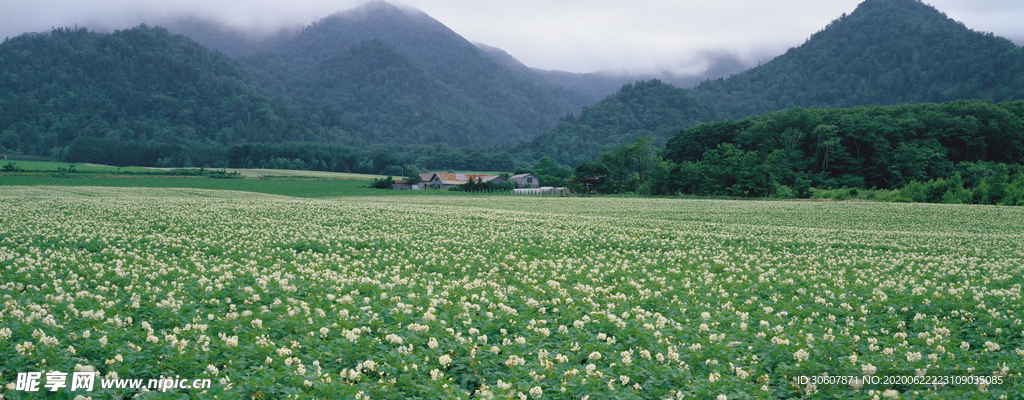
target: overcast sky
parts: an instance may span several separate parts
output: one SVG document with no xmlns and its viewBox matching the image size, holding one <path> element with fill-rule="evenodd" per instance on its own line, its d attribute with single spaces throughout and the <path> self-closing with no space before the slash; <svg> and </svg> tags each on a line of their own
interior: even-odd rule
<svg viewBox="0 0 1024 400">
<path fill-rule="evenodd" d="M 852 12 L 861 0 L 527 0 L 505 1 L 467 0 L 404 0 L 391 3 L 408 5 L 422 10 L 469 40 L 502 48 L 530 67 L 577 72 L 609 71 L 642 72 L 668 70 L 684 73 L 700 73 L 707 55 L 733 54 L 750 63 L 768 59 L 802 43 L 811 35 L 842 14 Z M 361 0 L 0 0 L 0 37 L 12 37 L 25 32 L 48 32 L 52 27 L 77 26 L 100 30 L 131 27 L 177 16 L 193 15 L 212 18 L 241 29 L 268 29 L 305 25 L 335 12 L 353 8 L 367 1 Z M 930 4 L 974 30 L 994 33 L 1012 40 L 1020 46 L 1024 42 L 1024 0 L 928 0 Z"/>
</svg>

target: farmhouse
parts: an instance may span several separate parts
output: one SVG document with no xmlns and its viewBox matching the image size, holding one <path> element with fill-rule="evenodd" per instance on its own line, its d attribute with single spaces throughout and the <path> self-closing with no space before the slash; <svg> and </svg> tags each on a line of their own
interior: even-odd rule
<svg viewBox="0 0 1024 400">
<path fill-rule="evenodd" d="M 509 178 L 509 181 L 515 181 L 518 188 L 539 188 L 539 181 L 534 175 L 530 174 L 517 174 L 519 175 L 514 175 Z"/>
<path fill-rule="evenodd" d="M 499 185 L 507 181 L 504 177 L 496 175 L 478 174 L 446 173 L 429 173 L 425 174 L 420 174 L 422 183 L 418 186 L 421 188 L 447 189 L 456 186 L 468 183 L 470 179 L 481 182 L 490 182 L 496 185 Z M 412 187 L 407 188 L 416 189 Z"/>
</svg>

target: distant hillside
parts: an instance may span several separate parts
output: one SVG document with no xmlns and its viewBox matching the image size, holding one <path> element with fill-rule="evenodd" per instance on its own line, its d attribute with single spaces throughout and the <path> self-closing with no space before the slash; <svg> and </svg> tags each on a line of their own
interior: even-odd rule
<svg viewBox="0 0 1024 400">
<path fill-rule="evenodd" d="M 732 54 L 709 55 L 710 66 L 702 73 L 690 75 L 682 75 L 669 71 L 663 71 L 659 73 L 629 73 L 602 71 L 587 73 L 577 73 L 528 67 L 502 49 L 476 42 L 478 48 L 492 57 L 507 68 L 530 79 L 534 79 L 544 85 L 560 88 L 581 95 L 581 99 L 588 100 L 583 104 L 591 104 L 614 93 L 624 85 L 640 81 L 657 80 L 683 88 L 695 87 L 700 83 L 708 79 L 733 74 L 744 70 L 749 67 Z"/>
<path fill-rule="evenodd" d="M 536 137 L 525 148 L 537 155 L 548 155 L 571 165 L 586 157 L 595 158 L 594 150 L 631 142 L 639 133 L 679 131 L 699 123 L 743 118 L 752 115 L 795 107 L 845 107 L 945 101 L 961 99 L 987 99 L 998 101 L 1024 99 L 1024 50 L 1005 39 L 973 31 L 918 0 L 866 0 L 855 11 L 834 21 L 803 44 L 765 64 L 728 78 L 705 81 L 695 90 L 674 89 L 647 91 L 642 96 L 665 96 L 665 99 L 647 98 L 635 100 L 639 104 L 663 108 L 678 102 L 668 100 L 695 96 L 697 101 L 683 102 L 696 108 L 692 110 L 656 109 L 618 106 L 623 100 L 616 94 L 592 106 L 591 110 L 604 110 L 600 118 L 584 113 L 578 118 L 567 118 L 555 128 Z M 699 116 L 706 119 L 689 119 L 684 123 L 660 116 L 674 113 Z M 648 127 L 632 134 L 632 126 Z M 662 144 L 667 137 L 656 135 Z"/>
<path fill-rule="evenodd" d="M 624 85 L 619 91 L 593 106 L 584 108 L 578 116 L 570 115 L 562 119 L 555 128 L 536 137 L 521 147 L 521 151 L 552 157 L 561 164 L 576 165 L 593 158 L 601 152 L 609 150 L 620 144 L 634 141 L 637 137 L 654 136 L 656 145 L 661 146 L 679 131 L 679 127 L 689 127 L 712 119 L 711 114 L 700 102 L 692 91 L 677 88 L 657 80 Z"/>
<path fill-rule="evenodd" d="M 749 67 L 734 55 L 725 54 L 711 57 L 708 69 L 700 73 L 691 75 L 682 75 L 669 71 L 642 73 L 620 73 L 603 71 L 587 73 L 575 73 L 553 70 L 531 69 L 535 73 L 552 85 L 588 95 L 598 99 L 602 99 L 614 93 L 625 84 L 629 84 L 639 81 L 658 80 L 680 88 L 692 88 L 709 79 L 715 79 L 743 71 Z"/>
<path fill-rule="evenodd" d="M 103 138 L 127 142 L 149 142 L 190 146 L 225 145 L 250 142 L 311 141 L 345 141 L 353 132 L 366 133 L 361 125 L 338 114 L 290 101 L 254 85 L 237 62 L 205 48 L 183 36 L 170 34 L 165 29 L 142 26 L 105 35 L 83 29 L 58 28 L 49 34 L 22 35 L 0 43 L 0 150 L 33 155 L 55 155 L 80 137 Z"/>
<path fill-rule="evenodd" d="M 364 6 L 328 17 L 307 27 L 294 39 L 274 50 L 241 58 L 258 81 L 296 98 L 311 98 L 340 109 L 353 110 L 358 118 L 376 132 L 372 142 L 383 143 L 391 142 L 482 146 L 520 143 L 553 126 L 560 117 L 579 109 L 585 103 L 578 95 L 558 90 L 512 71 L 442 24 L 417 10 L 399 8 L 377 0 Z"/>
</svg>

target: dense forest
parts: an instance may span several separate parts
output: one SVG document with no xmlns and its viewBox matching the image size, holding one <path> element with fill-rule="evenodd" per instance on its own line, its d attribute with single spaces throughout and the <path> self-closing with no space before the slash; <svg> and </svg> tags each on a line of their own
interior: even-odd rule
<svg viewBox="0 0 1024 400">
<path fill-rule="evenodd" d="M 652 179 L 652 192 L 745 196 L 809 197 L 815 188 L 898 189 L 916 183 L 954 180 L 961 189 L 973 189 L 1001 170 L 1003 185 L 1024 161 L 1024 101 L 996 103 L 973 100 L 883 107 L 873 106 L 841 109 L 797 108 L 750 117 L 742 120 L 704 124 L 683 131 L 669 141 L 661 156 L 666 160 L 658 177 Z"/>
<path fill-rule="evenodd" d="M 840 109 L 798 108 L 759 115 L 740 120 L 703 124 L 680 132 L 669 141 L 664 151 L 653 147 L 654 136 L 637 138 L 634 143 L 621 145 L 577 166 L 571 173 L 558 175 L 578 193 L 637 193 L 653 195 L 682 195 L 747 197 L 864 199 L 900 201 L 1024 205 L 1024 101 L 998 103 L 971 100 L 894 106 L 871 106 Z"/>
<path fill-rule="evenodd" d="M 577 165 L 621 144 L 632 142 L 636 137 L 655 136 L 656 145 L 661 146 L 682 128 L 713 120 L 710 112 L 699 101 L 693 92 L 676 88 L 657 80 L 624 85 L 617 93 L 594 105 L 583 109 L 578 116 L 571 114 L 563 119 L 551 130 L 535 137 L 519 149 L 525 159 L 548 156 L 563 164 Z"/>
<path fill-rule="evenodd" d="M 563 118 L 556 127 L 539 135 L 523 147 L 529 153 L 551 156 L 561 163 L 576 165 L 583 159 L 593 159 L 602 151 L 632 142 L 636 137 L 654 135 L 659 145 L 675 132 L 701 123 L 739 119 L 752 115 L 798 107 L 821 107 L 836 108 L 869 105 L 889 105 L 971 99 L 1008 101 L 1024 99 L 1024 50 L 1004 38 L 971 30 L 918 0 L 866 0 L 850 14 L 838 18 L 803 44 L 764 64 L 728 78 L 705 81 L 694 90 L 666 86 L 658 88 L 651 82 L 628 85 L 619 92 L 591 106 L 577 117 Z M 687 110 L 677 109 L 680 105 L 692 108 Z"/>
<path fill-rule="evenodd" d="M 102 35 L 82 29 L 59 28 L 46 35 L 23 35 L 4 41 L 0 46 L 0 151 L 63 158 L 68 147 L 79 137 L 185 146 L 227 146 L 232 144 L 259 141 L 339 141 L 368 132 L 365 126 L 340 113 L 321 107 L 295 102 L 255 85 L 237 62 L 201 46 L 183 36 L 169 34 L 165 29 L 144 26 Z"/>
</svg>

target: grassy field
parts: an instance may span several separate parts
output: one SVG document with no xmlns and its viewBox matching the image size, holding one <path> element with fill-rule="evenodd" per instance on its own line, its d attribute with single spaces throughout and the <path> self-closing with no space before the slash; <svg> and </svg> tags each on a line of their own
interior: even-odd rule
<svg viewBox="0 0 1024 400">
<path fill-rule="evenodd" d="M 196 179 L 164 187 L 10 186 L 0 187 L 0 298 L 4 299 L 0 314 L 0 394 L 14 400 L 39 395 L 14 389 L 18 372 L 96 370 L 102 379 L 169 376 L 212 379 L 212 388 L 144 392 L 138 398 L 403 398 L 713 399 L 961 399 L 1024 398 L 1024 296 L 1024 208 L 962 205 L 786 202 L 620 198 L 556 198 L 386 193 L 349 187 L 344 197 L 320 196 L 326 189 L 246 187 L 263 191 L 207 190 L 191 183 L 273 185 L 274 181 Z M 881 380 L 920 375 L 971 380 L 941 387 Z M 798 377 L 827 374 L 858 377 L 845 383 L 808 385 Z M 92 398 L 134 396 L 138 391 L 97 386 Z"/>
<path fill-rule="evenodd" d="M 161 168 L 139 167 L 120 167 L 86 163 L 71 163 L 47 161 L 35 161 L 5 160 L 0 162 L 0 166 L 11 164 L 27 173 L 42 172 L 65 172 L 73 167 L 76 172 L 96 174 L 145 174 L 157 171 L 168 172 L 176 170 L 198 170 L 198 168 Z M 340 180 L 363 180 L 367 181 L 385 177 L 380 175 L 313 171 L 266 169 L 247 169 L 225 168 L 215 170 L 223 170 L 229 172 L 236 172 L 246 178 L 260 178 L 265 176 L 269 178 L 302 178 Z"/>
<path fill-rule="evenodd" d="M 123 188 L 137 187 L 148 188 L 185 188 L 238 191 L 306 198 L 318 198 L 348 196 L 377 196 L 381 195 L 401 197 L 437 196 L 444 197 L 483 197 L 509 195 L 505 191 L 488 194 L 484 194 L 430 190 L 403 190 L 399 191 L 367 188 L 368 181 L 358 180 L 292 179 L 216 179 L 205 177 L 166 177 L 119 175 L 92 175 L 71 174 L 61 177 L 26 175 L 0 175 L 0 187 L 9 186 L 81 186 Z"/>
<path fill-rule="evenodd" d="M 343 180 L 271 180 L 249 179 L 216 179 L 200 177 L 140 177 L 136 176 L 96 177 L 73 176 L 65 178 L 29 176 L 0 176 L 0 187 L 16 185 L 31 186 L 52 186 L 75 187 L 80 186 L 122 188 L 184 188 L 239 191 L 306 198 L 312 198 L 379 194 L 379 190 L 364 187 L 367 181 Z"/>
<path fill-rule="evenodd" d="M 73 167 L 77 172 L 92 173 L 143 173 L 153 171 L 149 168 L 139 167 L 121 167 L 84 163 L 70 163 L 46 161 L 1 160 L 0 167 L 10 164 L 27 172 L 56 172 L 60 169 L 67 170 Z"/>
<path fill-rule="evenodd" d="M 249 178 L 260 178 L 265 176 L 269 178 L 304 178 L 319 179 L 342 180 L 360 180 L 367 181 L 386 177 L 381 175 L 347 173 L 316 171 L 288 170 L 274 169 L 249 169 L 227 168 L 224 171 L 231 172 L 238 172 L 241 176 Z M 156 170 L 170 171 L 172 168 L 152 168 Z"/>
</svg>

